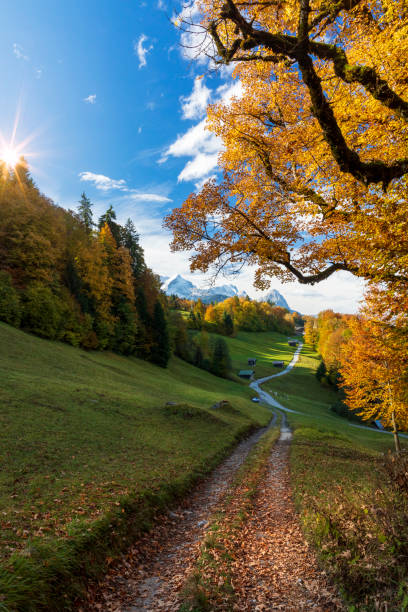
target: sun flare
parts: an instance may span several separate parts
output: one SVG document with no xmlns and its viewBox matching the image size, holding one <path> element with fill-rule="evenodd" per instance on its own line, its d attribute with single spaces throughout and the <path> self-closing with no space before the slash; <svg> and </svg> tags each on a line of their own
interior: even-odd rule
<svg viewBox="0 0 408 612">
<path fill-rule="evenodd" d="M 16 148 L 9 147 L 5 147 L 0 153 L 0 160 L 2 160 L 9 168 L 13 168 L 17 165 L 21 155 Z"/>
</svg>

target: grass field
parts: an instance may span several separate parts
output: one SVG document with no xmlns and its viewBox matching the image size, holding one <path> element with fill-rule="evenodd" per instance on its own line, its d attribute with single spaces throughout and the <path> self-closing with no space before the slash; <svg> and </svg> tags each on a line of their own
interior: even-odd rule
<svg viewBox="0 0 408 612">
<path fill-rule="evenodd" d="M 349 422 L 330 411 L 330 406 L 336 399 L 335 391 L 322 387 L 314 375 L 319 362 L 318 357 L 308 346 L 304 346 L 298 365 L 286 376 L 269 381 L 263 386 L 286 407 L 301 411 L 303 415 L 289 414 L 289 421 L 294 429 L 294 438 L 291 451 L 291 467 L 295 498 L 306 535 L 316 548 L 321 561 L 338 584 L 351 610 L 404 610 L 408 608 L 408 531 L 407 527 L 408 511 L 407 500 L 400 495 L 388 478 L 383 466 L 385 453 L 393 448 L 393 436 L 350 426 Z"/>
<path fill-rule="evenodd" d="M 285 368 L 291 360 L 294 352 L 296 348 L 288 346 L 288 339 L 285 335 L 275 332 L 262 332 L 256 333 L 239 331 L 234 338 L 224 337 L 228 345 L 232 363 L 233 373 L 236 374 L 243 369 L 252 369 L 248 364 L 248 358 L 257 358 L 257 363 L 255 369 L 256 378 L 261 378 L 269 375 L 278 370 L 273 367 L 273 362 L 282 360 Z"/>
<path fill-rule="evenodd" d="M 60 560 L 67 568 L 73 561 L 68 550 L 85 536 L 91 538 L 98 532 L 101 541 L 114 523 L 119 536 L 115 540 L 127 539 L 126 521 L 131 519 L 134 526 L 141 525 L 155 505 L 187 490 L 193 480 L 210 469 L 246 430 L 268 423 L 271 411 L 249 401 L 253 394 L 245 385 L 215 377 L 178 359 L 172 359 L 168 369 L 162 369 L 143 361 L 108 353 L 86 352 L 61 344 L 40 339 L 0 323 L 0 455 L 3 467 L 0 476 L 1 557 L 6 568 L 14 567 L 13 576 L 24 552 L 24 563 L 40 566 L 51 549 L 61 550 Z M 285 348 L 282 336 L 267 334 L 245 334 L 238 339 L 229 341 L 234 360 L 251 353 L 266 363 L 269 352 L 290 358 L 291 349 Z M 25 579 L 33 590 L 37 572 L 33 567 L 25 568 Z M 21 589 L 14 581 L 8 590 L 12 602 L 22 596 Z M 229 399 L 232 408 L 214 411 L 210 406 L 222 399 Z M 10 573 L 0 571 L 0 591 L 10 578 Z M 150 509 L 140 524 L 135 516 L 146 506 Z M 164 407 L 168 401 L 184 404 L 181 408 L 171 409 Z M 45 609 L 53 595 L 46 591 L 43 596 Z M 42 609 L 39 600 L 32 609 Z M 44 591 L 47 575 L 45 571 L 42 587 Z M 152 502 L 149 497 L 154 494 L 160 496 Z"/>
</svg>

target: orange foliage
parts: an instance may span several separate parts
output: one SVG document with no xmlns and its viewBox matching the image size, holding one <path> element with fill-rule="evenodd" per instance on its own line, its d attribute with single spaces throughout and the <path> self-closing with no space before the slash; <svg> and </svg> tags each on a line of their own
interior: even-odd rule
<svg viewBox="0 0 408 612">
<path fill-rule="evenodd" d="M 219 160 L 225 175 L 221 184 L 209 181 L 167 217 L 166 223 L 174 235 L 173 250 L 195 249 L 191 268 L 205 271 L 211 266 L 252 264 L 257 266 L 256 285 L 263 289 L 271 276 L 313 284 L 341 269 L 377 281 L 408 283 L 408 218 L 406 207 L 408 160 L 406 150 L 407 119 L 408 7 L 406 0 L 284 0 L 277 2 L 201 0 L 202 25 L 214 42 L 214 60 L 235 65 L 234 75 L 242 84 L 242 97 L 209 108 L 207 125 L 225 144 Z"/>
</svg>

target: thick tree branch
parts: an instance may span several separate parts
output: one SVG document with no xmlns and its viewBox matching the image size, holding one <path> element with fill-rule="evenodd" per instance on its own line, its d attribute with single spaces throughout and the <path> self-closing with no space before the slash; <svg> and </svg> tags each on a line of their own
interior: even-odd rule
<svg viewBox="0 0 408 612">
<path fill-rule="evenodd" d="M 241 61 L 237 51 L 248 51 L 260 46 L 270 50 L 274 55 L 266 57 L 245 54 L 242 61 L 275 61 L 282 56 L 297 61 L 305 84 L 309 91 L 312 102 L 312 111 L 319 123 L 334 158 L 342 172 L 349 173 L 365 185 L 382 183 L 384 190 L 393 179 L 403 177 L 408 171 L 408 158 L 400 159 L 388 164 L 380 160 L 362 161 L 358 153 L 348 146 L 328 100 L 325 95 L 310 54 L 324 60 L 332 62 L 336 76 L 348 83 L 359 83 L 371 95 L 383 105 L 408 122 L 408 103 L 392 90 L 384 79 L 381 79 L 373 68 L 349 64 L 346 53 L 338 46 L 308 40 L 308 33 L 310 29 L 308 24 L 309 0 L 301 0 L 298 36 L 283 34 L 276 34 L 255 28 L 242 15 L 232 0 L 227 0 L 220 12 L 220 19 L 233 22 L 243 38 L 237 37 L 229 49 L 223 45 L 217 31 L 217 22 L 212 21 L 209 28 L 219 55 L 226 64 L 232 61 Z"/>
</svg>

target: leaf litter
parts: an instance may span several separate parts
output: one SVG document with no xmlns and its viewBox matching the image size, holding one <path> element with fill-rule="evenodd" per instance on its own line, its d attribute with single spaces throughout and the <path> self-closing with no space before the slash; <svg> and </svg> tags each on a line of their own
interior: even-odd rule
<svg viewBox="0 0 408 612">
<path fill-rule="evenodd" d="M 304 539 L 292 499 L 288 459 L 290 441 L 287 434 L 282 434 L 269 456 L 265 476 L 253 500 L 252 510 L 238 530 L 228 536 L 228 552 L 231 559 L 231 582 L 234 592 L 234 604 L 209 599 L 209 610 L 225 610 L 262 612 L 276 610 L 330 612 L 344 609 L 336 590 L 330 583 L 328 576 L 318 567 L 314 554 Z M 77 608 L 79 612 L 102 610 L 106 612 L 152 612 L 156 611 L 177 612 L 182 604 L 182 592 L 186 582 L 195 570 L 202 543 L 207 534 L 212 516 L 218 511 L 231 488 L 236 473 L 266 429 L 262 429 L 241 442 L 232 454 L 204 481 L 172 511 L 158 518 L 153 529 L 142 536 L 118 562 L 112 561 L 107 574 L 101 582 L 90 585 L 86 600 Z M 216 577 L 219 586 L 225 581 L 222 574 Z M 233 513 L 234 500 L 230 504 Z"/>
</svg>

